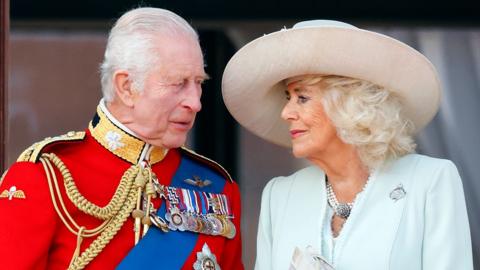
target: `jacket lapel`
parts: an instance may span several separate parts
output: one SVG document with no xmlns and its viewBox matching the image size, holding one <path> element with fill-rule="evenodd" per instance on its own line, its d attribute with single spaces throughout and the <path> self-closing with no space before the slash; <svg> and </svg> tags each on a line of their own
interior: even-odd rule
<svg viewBox="0 0 480 270">
<path fill-rule="evenodd" d="M 342 231 L 335 250 L 334 264 L 340 269 L 357 269 L 361 265 L 369 265 L 369 269 L 388 269 L 391 250 L 396 237 L 406 203 L 409 197 L 409 189 L 411 185 L 411 177 L 397 163 L 393 163 L 379 170 L 373 174 L 365 190 L 361 201 L 355 205 L 349 218 Z M 375 259 L 372 261 L 372 254 L 375 254 Z M 346 256 L 349 259 L 341 259 Z"/>
<path fill-rule="evenodd" d="M 310 167 L 297 174 L 290 188 L 290 191 L 282 194 L 288 194 L 287 198 L 283 198 L 285 203 L 286 208 L 281 210 L 285 212 L 283 224 L 280 232 L 282 236 L 277 238 L 281 247 L 287 247 L 291 250 L 284 250 L 283 254 L 289 254 L 288 260 L 290 262 L 295 246 L 302 250 L 311 245 L 315 250 L 320 250 L 321 245 L 322 229 L 324 220 L 326 205 L 324 173 L 316 167 Z"/>
</svg>

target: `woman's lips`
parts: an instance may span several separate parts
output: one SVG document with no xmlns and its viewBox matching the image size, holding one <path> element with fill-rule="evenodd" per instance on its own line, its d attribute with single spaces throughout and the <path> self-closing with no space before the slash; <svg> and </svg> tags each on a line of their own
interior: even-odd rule
<svg viewBox="0 0 480 270">
<path fill-rule="evenodd" d="M 306 130 L 298 130 L 294 129 L 296 130 L 290 130 L 291 138 L 294 139 L 302 135 L 305 131 Z"/>
</svg>

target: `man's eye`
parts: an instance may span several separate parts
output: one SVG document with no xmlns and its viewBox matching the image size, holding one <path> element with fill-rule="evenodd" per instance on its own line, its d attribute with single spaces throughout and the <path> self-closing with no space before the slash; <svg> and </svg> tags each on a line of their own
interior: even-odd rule
<svg viewBox="0 0 480 270">
<path fill-rule="evenodd" d="M 181 87 L 185 84 L 185 80 L 181 80 L 183 81 L 180 81 L 172 83 L 172 86 Z"/>
</svg>

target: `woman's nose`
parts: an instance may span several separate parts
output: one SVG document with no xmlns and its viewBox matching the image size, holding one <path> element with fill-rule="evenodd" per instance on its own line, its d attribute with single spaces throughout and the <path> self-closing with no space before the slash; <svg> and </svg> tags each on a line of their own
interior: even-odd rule
<svg viewBox="0 0 480 270">
<path fill-rule="evenodd" d="M 286 121 L 288 121 L 295 120 L 297 116 L 294 106 L 293 107 L 292 103 L 290 99 L 285 105 L 283 109 L 282 108 L 281 117 Z"/>
</svg>

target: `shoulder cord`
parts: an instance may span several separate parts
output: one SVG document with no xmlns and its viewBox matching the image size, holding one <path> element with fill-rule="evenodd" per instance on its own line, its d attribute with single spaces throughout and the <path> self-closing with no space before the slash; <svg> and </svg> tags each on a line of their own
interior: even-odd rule
<svg viewBox="0 0 480 270">
<path fill-rule="evenodd" d="M 68 197 L 75 205 L 80 210 L 99 219 L 106 220 L 111 218 L 117 214 L 119 209 L 125 200 L 134 181 L 129 181 L 128 177 L 122 177 L 122 178 L 110 202 L 105 207 L 100 207 L 88 201 L 78 190 L 69 171 L 61 160 L 55 154 L 51 153 L 49 154 L 43 154 L 47 157 L 54 163 L 61 173 L 64 179 L 65 186 Z"/>
<path fill-rule="evenodd" d="M 77 246 L 68 269 L 71 270 L 82 269 L 97 256 L 121 228 L 130 214 L 136 206 L 136 198 L 142 195 L 138 193 L 138 189 L 133 188 L 134 180 L 140 171 L 140 167 L 136 165 L 131 166 L 124 174 L 112 200 L 108 205 L 110 210 L 106 211 L 95 205 L 89 202 L 85 203 L 86 199 L 81 195 L 76 187 L 73 183 L 73 179 L 65 165 L 54 153 L 49 154 L 42 154 L 40 160 L 46 173 L 51 196 L 54 207 L 58 215 L 69 231 L 77 236 Z M 63 201 L 58 185 L 58 180 L 52 166 L 52 162 L 60 171 L 64 179 L 64 183 L 68 194 L 74 205 L 84 212 L 97 217 L 100 211 L 101 215 L 112 216 L 106 220 L 99 226 L 93 229 L 87 229 L 83 226 L 80 226 L 76 223 L 68 212 Z M 83 238 L 94 236 L 101 233 L 90 245 L 87 249 L 80 254 L 80 246 Z M 56 201 L 60 202 L 61 210 Z M 116 212 L 113 215 L 110 211 Z"/>
</svg>

